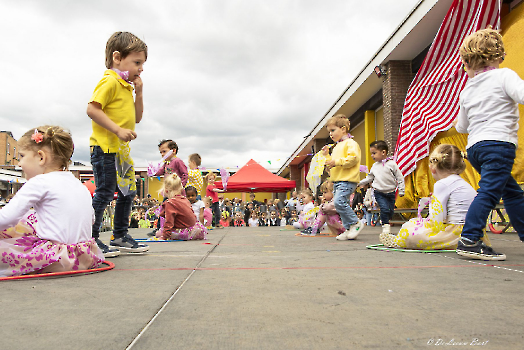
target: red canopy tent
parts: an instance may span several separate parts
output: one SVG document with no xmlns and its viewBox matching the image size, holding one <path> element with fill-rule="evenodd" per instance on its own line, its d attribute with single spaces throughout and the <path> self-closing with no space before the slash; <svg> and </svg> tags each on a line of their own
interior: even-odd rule
<svg viewBox="0 0 524 350">
<path fill-rule="evenodd" d="M 95 181 L 94 177 L 91 177 L 91 178 L 84 182 L 83 183 L 84 186 L 86 186 L 90 193 L 93 198 L 94 194 L 96 188 Z M 114 199 L 117 199 L 119 193 L 115 192 L 114 197 Z"/>
<path fill-rule="evenodd" d="M 286 192 L 295 188 L 296 184 L 295 181 L 288 180 L 272 173 L 253 160 L 252 158 L 248 163 L 238 170 L 235 174 L 231 176 L 227 182 L 226 192 Z M 215 183 L 218 188 L 223 188 L 221 180 Z"/>
<path fill-rule="evenodd" d="M 96 188 L 95 181 L 94 177 L 91 177 L 91 178 L 84 182 L 83 185 L 86 186 L 90 193 L 93 198 L 94 193 Z"/>
</svg>

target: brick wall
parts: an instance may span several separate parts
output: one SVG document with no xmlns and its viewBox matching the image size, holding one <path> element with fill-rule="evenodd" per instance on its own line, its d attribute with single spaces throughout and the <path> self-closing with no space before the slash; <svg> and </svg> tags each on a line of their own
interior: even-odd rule
<svg viewBox="0 0 524 350">
<path fill-rule="evenodd" d="M 393 154 L 398 136 L 403 107 L 407 91 L 414 75 L 411 71 L 411 61 L 389 61 L 387 64 L 387 74 L 383 81 L 384 131 L 384 139 L 387 143 L 389 148 L 390 154 Z"/>
<path fill-rule="evenodd" d="M 17 165 L 19 156 L 18 154 L 19 150 L 18 148 L 17 141 L 6 132 L 0 132 L 0 165 Z M 16 148 L 16 154 L 14 153 Z"/>
<path fill-rule="evenodd" d="M 296 183 L 296 188 L 299 189 L 301 188 L 303 184 L 302 185 L 301 169 L 299 169 L 298 165 L 290 165 L 290 180 L 294 180 Z"/>
</svg>

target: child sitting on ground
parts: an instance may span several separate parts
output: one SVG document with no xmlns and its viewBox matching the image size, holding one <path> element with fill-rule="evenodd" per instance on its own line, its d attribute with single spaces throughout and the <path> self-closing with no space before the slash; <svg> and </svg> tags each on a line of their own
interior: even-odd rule
<svg viewBox="0 0 524 350">
<path fill-rule="evenodd" d="M 130 216 L 130 219 L 129 228 L 137 228 L 139 227 L 140 215 L 137 211 L 133 211 Z"/>
<path fill-rule="evenodd" d="M 269 224 L 269 226 L 280 226 L 280 220 L 281 220 L 278 216 L 276 210 L 272 210 L 270 213 Z"/>
<path fill-rule="evenodd" d="M 189 201 L 191 204 L 194 213 L 197 220 L 203 224 L 204 224 L 204 213 L 205 205 L 203 201 L 197 199 L 198 197 L 198 193 L 195 187 L 191 186 L 189 186 L 185 188 L 186 193 L 186 197 Z"/>
<path fill-rule="evenodd" d="M 317 213 L 320 207 L 315 207 L 313 200 L 313 195 L 312 191 L 308 188 L 301 190 L 299 196 L 302 200 L 303 206 L 302 212 L 299 215 L 298 221 L 293 223 L 293 226 L 298 229 L 306 229 L 312 226 L 314 222 Z"/>
<path fill-rule="evenodd" d="M 155 211 L 158 207 L 157 205 L 152 202 L 154 204 L 147 210 L 146 214 L 146 218 L 150 223 L 149 227 L 154 227 L 154 224 L 157 219 L 157 217 L 155 213 Z"/>
<path fill-rule="evenodd" d="M 399 196 L 404 196 L 405 187 L 404 184 L 404 178 L 401 172 L 393 158 L 388 156 L 388 145 L 384 140 L 373 141 L 370 145 L 370 150 L 371 156 L 375 162 L 371 168 L 369 173 L 365 179 L 359 182 L 359 186 L 363 186 L 366 184 L 371 183 L 374 193 L 375 199 L 380 209 L 380 218 L 382 225 L 382 232 L 386 233 L 390 233 L 390 221 L 394 213 L 396 194 L 397 188 Z"/>
<path fill-rule="evenodd" d="M 259 226 L 262 227 L 268 226 L 268 224 L 266 216 L 267 215 L 265 211 L 263 211 L 259 213 Z"/>
<path fill-rule="evenodd" d="M 146 215 L 144 211 L 143 213 L 139 214 L 141 217 L 138 222 L 138 227 L 141 228 L 150 228 L 150 222 L 146 219 Z"/>
<path fill-rule="evenodd" d="M 338 236 L 346 230 L 343 225 L 340 217 L 336 211 L 334 204 L 333 197 L 333 183 L 330 181 L 325 181 L 320 188 L 324 202 L 320 207 L 320 209 L 314 222 L 310 229 L 307 229 L 302 232 L 303 235 L 310 235 L 314 236 L 319 232 L 325 223 L 327 223 L 327 226 L 332 233 Z"/>
<path fill-rule="evenodd" d="M 255 209 L 252 203 L 250 203 L 252 202 L 248 203 L 244 211 L 244 221 L 247 223 L 252 214 L 255 210 Z M 258 219 L 258 216 L 257 217 Z"/>
<path fill-rule="evenodd" d="M 287 225 L 290 225 L 294 227 L 294 224 L 299 220 L 296 209 L 292 209 L 291 212 L 290 216 L 287 220 Z"/>
<path fill-rule="evenodd" d="M 398 235 L 384 232 L 380 234 L 380 242 L 386 246 L 414 249 L 455 249 L 459 240 L 465 220 L 466 214 L 471 203 L 476 194 L 475 190 L 464 180 L 459 176 L 465 169 L 466 165 L 461 151 L 454 145 L 443 144 L 438 146 L 429 156 L 430 170 L 435 180 L 434 189 L 429 206 L 429 214 L 427 218 L 415 218 L 403 224 Z"/>
<path fill-rule="evenodd" d="M 222 211 L 220 223 L 223 227 L 229 227 L 230 225 L 230 214 L 228 210 L 225 209 Z"/>
<path fill-rule="evenodd" d="M 365 212 L 364 214 L 363 205 L 361 204 L 356 208 L 355 212 L 360 221 L 365 225 L 366 223 Z"/>
<path fill-rule="evenodd" d="M 165 178 L 162 191 L 168 199 L 162 204 L 162 211 L 159 215 L 165 218 L 164 227 L 157 232 L 157 237 L 166 240 L 200 240 L 205 239 L 207 231 L 205 227 L 197 220 L 188 199 L 181 195 L 183 189 L 182 182 L 179 176 L 173 173 Z"/>
<path fill-rule="evenodd" d="M 285 207 L 280 210 L 280 226 L 285 226 L 287 225 L 288 217 L 288 213 Z"/>
<path fill-rule="evenodd" d="M 257 227 L 259 226 L 259 222 L 258 217 L 256 212 L 252 211 L 251 213 L 251 217 L 249 218 L 248 223 L 249 227 Z"/>
<path fill-rule="evenodd" d="M 57 126 L 42 126 L 25 133 L 18 142 L 21 167 L 28 181 L 0 211 L 0 276 L 16 276 L 29 273 L 41 273 L 89 269 L 98 267 L 104 260 L 104 256 L 91 234 L 93 211 L 90 192 L 68 169 L 74 148 L 71 136 L 68 132 Z"/>
<path fill-rule="evenodd" d="M 243 219 L 242 218 L 242 214 L 240 212 L 236 212 L 238 213 L 235 213 L 235 218 L 233 222 L 233 226 L 236 227 L 244 227 L 245 225 L 245 223 Z"/>
</svg>

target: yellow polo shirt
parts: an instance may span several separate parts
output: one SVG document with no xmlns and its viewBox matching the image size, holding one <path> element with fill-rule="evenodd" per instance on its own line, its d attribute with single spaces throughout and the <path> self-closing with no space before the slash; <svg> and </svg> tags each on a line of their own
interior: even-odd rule
<svg viewBox="0 0 524 350">
<path fill-rule="evenodd" d="M 335 160 L 335 167 L 331 168 L 330 173 L 330 179 L 332 182 L 339 181 L 354 182 L 358 183 L 360 180 L 360 168 L 361 152 L 359 144 L 350 138 L 343 141 L 337 143 L 337 144 L 333 149 L 331 156 L 327 155 L 327 160 Z"/>
<path fill-rule="evenodd" d="M 203 179 L 201 171 L 198 169 L 188 169 L 188 180 L 186 186 L 191 186 L 195 187 L 198 193 L 197 194 L 202 196 L 203 198 L 205 194 L 204 192 L 203 194 Z"/>
<path fill-rule="evenodd" d="M 134 130 L 136 122 L 135 107 L 133 92 L 133 86 L 121 78 L 115 71 L 108 69 L 105 72 L 103 77 L 97 85 L 89 102 L 96 102 L 100 104 L 102 109 L 107 116 L 120 127 L 132 130 Z M 90 146 L 100 146 L 105 153 L 116 153 L 119 148 L 119 138 L 113 133 L 92 121 L 92 126 L 93 132 L 90 138 Z"/>
</svg>

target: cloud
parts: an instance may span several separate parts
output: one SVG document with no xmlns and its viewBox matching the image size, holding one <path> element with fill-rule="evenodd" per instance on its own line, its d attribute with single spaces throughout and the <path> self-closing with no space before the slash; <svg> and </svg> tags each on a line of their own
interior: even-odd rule
<svg viewBox="0 0 524 350">
<path fill-rule="evenodd" d="M 379 1 L 358 1 L 336 0 L 327 2 L 286 0 L 252 1 L 233 0 L 207 1 L 79 1 L 7 1 L 2 4 L 4 16 L 0 28 L 6 35 L 2 61 L 5 92 L 0 104 L 0 129 L 12 131 L 17 138 L 27 130 L 41 124 L 59 124 L 71 129 L 76 144 L 74 160 L 88 162 L 91 123 L 85 112 L 91 93 L 104 71 L 104 50 L 107 39 L 116 30 L 128 30 L 144 39 L 148 46 L 148 57 L 143 74 L 145 111 L 143 121 L 135 127 L 139 137 L 131 143 L 132 155 L 137 166 L 145 166 L 147 161 L 159 160 L 157 144 L 160 139 L 172 138 L 179 144 L 181 157 L 185 160 L 190 153 L 199 152 L 207 168 L 240 166 L 252 158 L 266 166 L 277 167 L 285 161 L 392 31 L 419 0 Z"/>
</svg>

